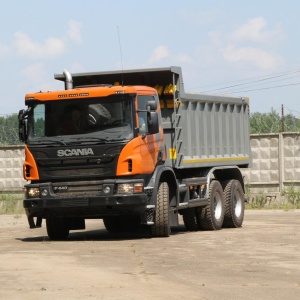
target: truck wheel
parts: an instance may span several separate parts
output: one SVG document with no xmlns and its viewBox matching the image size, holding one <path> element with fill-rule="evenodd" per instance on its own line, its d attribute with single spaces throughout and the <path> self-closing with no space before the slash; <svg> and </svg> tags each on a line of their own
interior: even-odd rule
<svg viewBox="0 0 300 300">
<path fill-rule="evenodd" d="M 159 185 L 157 196 L 157 201 L 155 214 L 154 221 L 154 226 L 153 224 L 151 228 L 152 236 L 155 237 L 167 237 L 170 235 L 169 214 L 169 188 L 167 183 L 165 182 L 160 182 Z"/>
<path fill-rule="evenodd" d="M 224 218 L 223 227 L 230 228 L 236 228 L 241 227 L 243 222 L 244 216 L 245 201 L 244 194 L 241 184 L 238 180 L 231 180 L 224 182 L 223 187 L 224 191 L 225 205 L 225 213 Z"/>
<path fill-rule="evenodd" d="M 121 230 L 121 226 L 118 217 L 105 217 L 104 219 L 103 217 L 103 222 L 107 231 L 111 233 L 117 233 Z"/>
<path fill-rule="evenodd" d="M 136 232 L 140 230 L 142 226 L 141 227 L 141 222 L 139 218 L 137 217 L 131 216 L 133 217 L 107 217 L 103 218 L 103 222 L 107 231 L 111 233 L 128 232 Z"/>
<path fill-rule="evenodd" d="M 186 208 L 182 213 L 184 224 L 186 228 L 187 231 L 195 231 L 199 230 L 198 224 L 197 221 L 196 211 L 195 208 Z"/>
<path fill-rule="evenodd" d="M 65 223 L 65 219 L 63 218 L 59 218 L 53 217 L 51 218 L 47 218 L 46 221 L 46 226 L 48 235 L 51 240 L 63 240 L 67 238 L 69 234 L 69 230 L 66 225 Z"/>
<path fill-rule="evenodd" d="M 213 180 L 210 185 L 209 190 L 209 197 L 207 206 L 198 211 L 199 228 L 206 230 L 218 230 L 222 228 L 224 217 L 224 201 L 223 190 L 221 184 L 217 180 Z"/>
</svg>

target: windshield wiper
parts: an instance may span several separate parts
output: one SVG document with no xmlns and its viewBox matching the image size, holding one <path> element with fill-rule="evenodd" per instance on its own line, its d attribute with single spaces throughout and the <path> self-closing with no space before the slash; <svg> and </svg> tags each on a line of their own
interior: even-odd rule
<svg viewBox="0 0 300 300">
<path fill-rule="evenodd" d="M 85 138 L 79 138 L 75 141 L 67 141 L 66 144 L 68 145 L 72 144 L 73 145 L 78 143 L 79 144 L 93 144 L 110 143 L 124 141 L 129 141 L 126 139 L 122 138 L 112 139 L 96 137 L 89 137 Z"/>
<path fill-rule="evenodd" d="M 62 145 L 66 145 L 66 143 L 64 141 L 60 140 L 44 140 L 44 139 L 40 141 L 30 141 L 30 145 L 40 145 L 53 146 Z"/>
<path fill-rule="evenodd" d="M 66 141 L 67 146 L 68 145 L 81 144 L 98 143 L 108 143 L 112 141 L 106 138 L 87 137 L 85 138 L 79 137 L 77 138 L 71 138 Z"/>
<path fill-rule="evenodd" d="M 48 140 L 34 141 L 30 142 L 30 145 L 36 145 L 40 146 L 42 145 L 48 147 L 52 147 L 62 145 L 66 146 L 69 145 L 96 144 L 107 143 L 111 143 L 121 141 L 127 141 L 126 139 L 122 138 L 112 139 L 96 137 L 87 137 L 85 138 L 80 137 L 76 138 L 70 138 L 63 140 Z"/>
</svg>

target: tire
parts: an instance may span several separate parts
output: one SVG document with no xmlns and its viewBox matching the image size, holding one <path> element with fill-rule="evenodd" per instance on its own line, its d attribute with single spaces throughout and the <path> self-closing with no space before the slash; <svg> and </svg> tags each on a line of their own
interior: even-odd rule
<svg viewBox="0 0 300 300">
<path fill-rule="evenodd" d="M 199 228 L 197 220 L 196 212 L 195 208 L 188 208 L 184 210 L 182 214 L 184 223 L 185 226 L 187 231 L 195 231 L 199 230 Z"/>
<path fill-rule="evenodd" d="M 224 194 L 225 206 L 225 211 L 224 218 L 223 227 L 228 228 L 237 228 L 242 226 L 244 217 L 245 201 L 243 189 L 240 182 L 237 180 L 230 180 L 223 183 Z"/>
<path fill-rule="evenodd" d="M 213 180 L 209 187 L 209 194 L 208 205 L 200 210 L 198 210 L 198 216 L 199 228 L 206 230 L 218 230 L 222 228 L 224 217 L 224 201 L 223 190 L 221 184 L 217 180 Z"/>
<path fill-rule="evenodd" d="M 155 210 L 154 224 L 151 228 L 151 232 L 153 237 L 168 237 L 170 234 L 169 213 L 169 188 L 167 183 L 165 182 L 161 182 L 160 181 L 157 195 L 156 212 Z"/>
<path fill-rule="evenodd" d="M 69 235 L 69 230 L 65 223 L 65 219 L 63 218 L 59 218 L 54 217 L 50 218 L 47 218 L 46 221 L 47 234 L 51 240 L 65 240 Z"/>
<path fill-rule="evenodd" d="M 135 232 L 140 231 L 141 227 L 142 227 L 140 219 L 137 217 L 131 216 L 133 217 L 107 217 L 103 218 L 103 222 L 107 231 L 111 233 L 130 232 Z"/>
<path fill-rule="evenodd" d="M 122 228 L 118 217 L 105 217 L 104 219 L 103 217 L 103 222 L 107 231 L 111 233 L 117 233 L 121 231 L 121 227 Z"/>
</svg>

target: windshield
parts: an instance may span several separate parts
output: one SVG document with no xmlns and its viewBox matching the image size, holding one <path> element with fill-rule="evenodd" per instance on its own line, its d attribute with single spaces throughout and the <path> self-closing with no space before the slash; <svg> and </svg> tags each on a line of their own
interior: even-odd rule
<svg viewBox="0 0 300 300">
<path fill-rule="evenodd" d="M 118 140 L 129 140 L 133 138 L 134 119 L 133 118 L 133 98 L 125 95 L 115 95 L 109 97 L 84 99 L 80 100 L 72 100 L 35 102 L 31 111 L 28 117 L 28 144 L 34 144 L 39 143 L 52 144 L 84 143 L 87 142 L 112 142 Z"/>
</svg>

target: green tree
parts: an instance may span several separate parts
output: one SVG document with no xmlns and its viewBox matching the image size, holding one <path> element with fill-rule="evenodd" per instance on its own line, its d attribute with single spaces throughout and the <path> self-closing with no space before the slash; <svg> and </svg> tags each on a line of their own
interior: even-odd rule
<svg viewBox="0 0 300 300">
<path fill-rule="evenodd" d="M 284 117 L 284 131 L 287 132 L 300 132 L 300 119 L 298 118 L 297 118 L 291 114 L 289 114 Z"/>
<path fill-rule="evenodd" d="M 19 140 L 18 131 L 18 116 L 14 114 L 13 115 L 3 116 L 5 117 L 0 117 L 0 145 L 11 145 L 22 144 Z"/>
<path fill-rule="evenodd" d="M 250 130 L 251 134 L 270 133 L 277 133 L 282 132 L 282 119 L 280 115 L 272 107 L 271 112 L 267 113 L 263 113 L 255 112 L 250 115 Z M 289 114 L 284 117 L 284 132 L 300 132 L 300 120 L 291 114 Z"/>
</svg>

